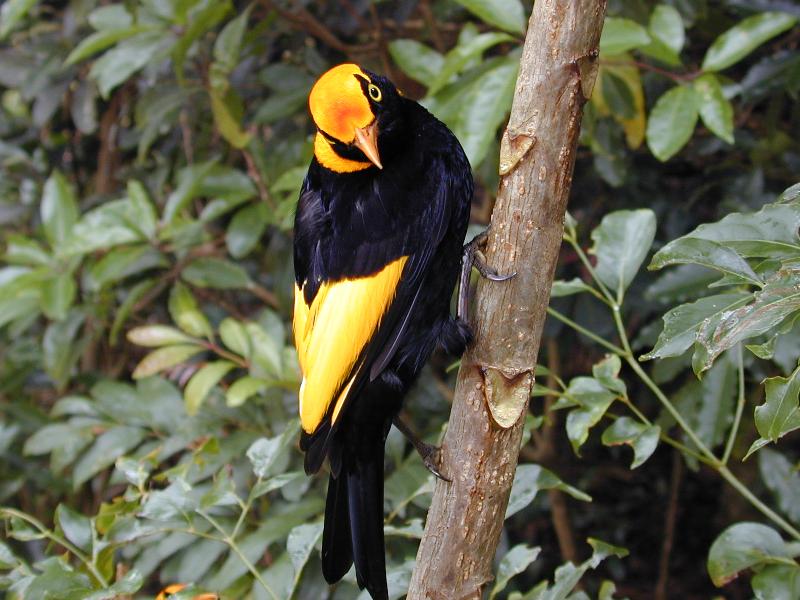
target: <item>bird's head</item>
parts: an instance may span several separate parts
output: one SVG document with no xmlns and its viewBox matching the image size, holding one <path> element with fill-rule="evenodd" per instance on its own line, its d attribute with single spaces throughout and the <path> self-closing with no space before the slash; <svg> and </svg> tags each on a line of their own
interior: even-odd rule
<svg viewBox="0 0 800 600">
<path fill-rule="evenodd" d="M 318 79 L 309 94 L 309 108 L 318 132 L 315 141 L 315 154 L 319 162 L 324 166 L 338 172 L 351 172 L 375 166 L 382 169 L 378 143 L 379 137 L 391 124 L 391 110 L 398 98 L 398 91 L 388 80 L 350 63 L 338 65 L 329 70 Z"/>
</svg>

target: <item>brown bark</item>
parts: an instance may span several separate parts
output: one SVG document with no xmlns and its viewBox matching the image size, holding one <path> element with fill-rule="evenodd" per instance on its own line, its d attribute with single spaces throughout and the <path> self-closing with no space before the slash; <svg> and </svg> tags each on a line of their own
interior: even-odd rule
<svg viewBox="0 0 800 600">
<path fill-rule="evenodd" d="M 504 283 L 479 281 L 472 323 L 476 341 L 462 359 L 450 421 L 442 449 L 442 468 L 453 483 L 437 482 L 408 595 L 408 600 L 454 600 L 480 598 L 485 586 L 492 580 L 492 566 L 518 458 L 520 442 L 546 310 L 563 231 L 563 221 L 570 188 L 583 105 L 591 93 L 596 74 L 598 44 L 606 6 L 605 0 L 537 0 L 529 22 L 509 125 L 502 139 L 500 165 L 501 179 L 485 253 L 489 263 L 501 273 L 516 272 L 516 278 Z"/>
</svg>

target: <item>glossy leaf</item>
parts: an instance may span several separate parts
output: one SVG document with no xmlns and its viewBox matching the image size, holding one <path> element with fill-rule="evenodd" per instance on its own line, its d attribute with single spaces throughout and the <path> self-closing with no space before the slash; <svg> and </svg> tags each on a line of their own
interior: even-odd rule
<svg viewBox="0 0 800 600">
<path fill-rule="evenodd" d="M 779 377 L 768 378 L 765 382 L 766 399 L 764 403 L 755 408 L 755 422 L 758 432 L 762 438 L 775 442 L 785 434 L 800 428 L 800 367 L 787 378 Z"/>
<path fill-rule="evenodd" d="M 499 28 L 510 32 L 520 34 L 525 31 L 525 14 L 523 6 L 520 0 L 455 0 L 460 4 L 486 22 Z"/>
<path fill-rule="evenodd" d="M 463 43 L 460 43 L 446 55 L 443 65 L 430 85 L 428 91 L 429 96 L 435 94 L 445 86 L 453 76 L 459 72 L 472 60 L 480 57 L 485 50 L 500 43 L 512 40 L 509 35 L 498 33 L 484 33 L 476 36 Z"/>
<path fill-rule="evenodd" d="M 800 565 L 768 565 L 758 571 L 751 579 L 751 585 L 756 600 L 791 600 L 800 597 Z"/>
<path fill-rule="evenodd" d="M 51 175 L 45 183 L 40 210 L 40 215 L 48 242 L 52 248 L 57 249 L 69 235 L 79 216 L 77 201 L 70 185 L 62 174 L 56 170 Z"/>
<path fill-rule="evenodd" d="M 505 518 L 507 519 L 527 506 L 533 501 L 540 490 L 545 489 L 557 489 L 566 493 L 576 499 L 587 502 L 591 502 L 591 497 L 580 490 L 565 483 L 556 475 L 550 471 L 538 465 L 523 464 L 518 466 L 515 475 L 511 493 L 506 511 Z"/>
<path fill-rule="evenodd" d="M 444 57 L 437 51 L 414 39 L 399 39 L 389 42 L 388 46 L 389 52 L 393 60 L 406 75 L 428 86 L 434 81 L 444 64 Z"/>
<path fill-rule="evenodd" d="M 64 504 L 60 504 L 56 509 L 55 514 L 55 520 L 65 537 L 77 547 L 84 552 L 90 552 L 92 544 L 92 525 L 89 518 L 73 510 Z"/>
<path fill-rule="evenodd" d="M 185 362 L 194 356 L 204 351 L 203 347 L 193 343 L 189 344 L 184 343 L 182 344 L 170 345 L 159 348 L 146 355 L 138 364 L 131 375 L 133 379 L 138 379 L 145 378 L 176 366 Z"/>
<path fill-rule="evenodd" d="M 199 287 L 207 287 L 219 289 L 240 289 L 247 288 L 251 283 L 250 277 L 242 267 L 232 262 L 223 259 L 207 257 L 209 258 L 199 258 L 193 261 L 183 270 L 182 275 L 187 282 Z"/>
<path fill-rule="evenodd" d="M 666 161 L 675 155 L 684 147 L 691 137 L 697 121 L 699 112 L 697 95 L 693 87 L 683 85 L 679 85 L 664 93 L 657 101 L 650 113 L 646 133 L 648 146 L 655 157 L 661 161 Z"/>
<path fill-rule="evenodd" d="M 719 317 L 741 306 L 750 299 L 752 295 L 742 292 L 736 292 L 709 296 L 690 303 L 680 305 L 667 312 L 663 317 L 664 326 L 656 344 L 650 352 L 642 356 L 639 360 L 649 360 L 669 357 L 680 356 L 693 345 L 696 340 L 698 331 L 705 321 L 715 315 Z"/>
<path fill-rule="evenodd" d="M 233 363 L 225 360 L 219 360 L 207 364 L 201 368 L 192 376 L 187 385 L 184 392 L 187 413 L 190 415 L 196 414 L 210 392 L 225 375 L 237 366 Z"/>
<path fill-rule="evenodd" d="M 65 60 L 65 66 L 72 65 L 82 61 L 94 54 L 106 49 L 123 40 L 131 37 L 140 33 L 148 31 L 148 28 L 139 26 L 127 26 L 105 29 L 96 32 L 83 39 L 69 54 Z"/>
<path fill-rule="evenodd" d="M 687 236 L 669 243 L 655 254 L 648 268 L 652 270 L 675 264 L 693 264 L 717 270 L 721 273 L 739 278 L 744 282 L 761 286 L 761 279 L 741 256 L 727 244 L 726 245 L 707 239 Z"/>
<path fill-rule="evenodd" d="M 7 0 L 0 9 L 0 41 L 6 37 L 37 3 L 37 0 Z"/>
<path fill-rule="evenodd" d="M 280 434 L 272 438 L 262 438 L 253 443 L 247 451 L 247 456 L 251 463 L 255 474 L 262 478 L 266 476 L 281 452 L 285 450 L 293 441 L 299 430 L 299 420 L 295 420 Z"/>
<path fill-rule="evenodd" d="M 159 31 L 147 31 L 123 40 L 93 63 L 89 76 L 96 81 L 102 98 L 107 99 L 113 89 L 120 85 L 134 73 L 156 59 L 157 56 L 165 53 L 173 43 L 172 37 Z"/>
<path fill-rule="evenodd" d="M 736 63 L 751 53 L 759 46 L 770 39 L 794 26 L 797 22 L 797 17 L 782 12 L 764 12 L 744 19 L 739 23 L 719 36 L 708 49 L 702 63 L 702 69 L 708 71 L 717 71 L 725 69 Z"/>
<path fill-rule="evenodd" d="M 113 465 L 117 458 L 129 452 L 138 445 L 145 438 L 145 432 L 142 428 L 119 425 L 111 428 L 100 435 L 90 449 L 75 463 L 72 474 L 73 488 L 77 490 L 80 486 L 99 472 Z"/>
<path fill-rule="evenodd" d="M 228 406 L 233 407 L 242 406 L 248 399 L 266 389 L 268 385 L 262 380 L 250 376 L 246 376 L 237 380 L 230 386 L 226 392 L 226 402 Z"/>
<path fill-rule="evenodd" d="M 652 43 L 640 49 L 644 53 L 671 66 L 676 66 L 680 64 L 680 59 L 679 55 L 684 45 L 685 35 L 683 20 L 677 9 L 667 4 L 659 4 L 654 8 L 649 20 L 648 31 Z"/>
<path fill-rule="evenodd" d="M 209 339 L 213 338 L 213 333 L 210 324 L 205 316 L 200 310 L 194 297 L 188 287 L 180 283 L 176 283 L 173 287 L 170 294 L 168 306 L 171 317 L 178 327 L 190 335 L 196 337 L 204 337 Z"/>
<path fill-rule="evenodd" d="M 42 287 L 41 306 L 43 313 L 49 318 L 56 321 L 65 319 L 76 298 L 77 290 L 77 286 L 72 272 L 64 272 L 54 276 L 45 282 Z"/>
<path fill-rule="evenodd" d="M 651 39 L 644 27 L 630 19 L 615 17 L 607 17 L 602 32 L 600 43 L 600 49 L 601 55 L 617 55 L 639 47 L 645 46 L 650 43 Z"/>
<path fill-rule="evenodd" d="M 785 545 L 780 535 L 773 529 L 762 524 L 745 522 L 735 524 L 729 527 L 719 535 L 710 548 L 707 563 L 708 572 L 714 584 L 720 587 L 737 577 L 741 571 L 777 560 L 781 561 L 788 557 Z"/>
<path fill-rule="evenodd" d="M 246 206 L 236 212 L 227 228 L 225 237 L 226 245 L 230 254 L 234 258 L 242 258 L 247 255 L 256 247 L 262 236 L 269 221 L 269 212 L 264 202 L 257 202 Z"/>
<path fill-rule="evenodd" d="M 579 449 L 588 438 L 589 430 L 597 424 L 615 399 L 616 394 L 610 391 L 597 380 L 589 377 L 577 377 L 572 379 L 566 392 L 568 398 L 577 402 L 578 407 L 570 411 L 567 416 L 566 425 L 567 435 L 575 453 L 579 456 Z"/>
<path fill-rule="evenodd" d="M 244 325 L 240 322 L 232 318 L 226 318 L 220 323 L 219 330 L 220 337 L 225 346 L 237 354 L 244 357 L 249 357 L 251 351 L 250 344 L 250 338 Z"/>
<path fill-rule="evenodd" d="M 591 235 L 594 244 L 590 251 L 597 257 L 596 273 L 599 278 L 617 297 L 617 301 L 621 303 L 625 291 L 635 276 L 649 251 L 655 235 L 656 222 L 654 213 L 648 209 L 618 211 L 606 215 Z"/>
<path fill-rule="evenodd" d="M 497 568 L 496 577 L 496 581 L 489 595 L 490 600 L 494 598 L 505 589 L 511 579 L 526 570 L 529 565 L 535 561 L 541 551 L 541 547 L 531 547 L 526 544 L 518 544 L 509 550 L 501 560 Z"/>
<path fill-rule="evenodd" d="M 571 280 L 566 281 L 560 280 L 554 280 L 551 289 L 551 298 L 562 297 L 582 293 L 592 290 L 593 288 L 587 284 L 582 279 L 574 278 Z"/>
<path fill-rule="evenodd" d="M 795 466 L 783 455 L 778 452 L 765 447 L 759 452 L 758 461 L 761 478 L 765 485 L 773 494 L 781 510 L 795 523 L 800 523 L 800 505 L 797 501 L 800 496 L 800 473 Z"/>
<path fill-rule="evenodd" d="M 127 334 L 127 338 L 130 342 L 141 346 L 152 347 L 159 347 L 169 345 L 190 343 L 194 341 L 192 338 L 175 328 L 163 325 L 148 325 L 131 329 Z"/>
<path fill-rule="evenodd" d="M 733 129 L 733 108 L 729 100 L 725 98 L 722 87 L 717 77 L 712 74 L 706 74 L 694 80 L 693 85 L 698 97 L 699 105 L 699 113 L 703 123 L 717 136 L 730 144 L 734 144 Z"/>
<path fill-rule="evenodd" d="M 311 523 L 297 526 L 290 532 L 286 542 L 286 550 L 289 555 L 295 573 L 294 584 L 296 586 L 305 565 L 308 561 L 314 548 L 321 539 L 323 527 L 321 523 Z"/>
<path fill-rule="evenodd" d="M 634 469 L 643 464 L 653 453 L 657 447 L 661 431 L 659 426 L 654 425 L 648 426 L 629 417 L 620 417 L 602 433 L 602 444 L 609 446 L 625 444 L 631 446 L 634 452 L 634 458 L 630 469 Z"/>
</svg>

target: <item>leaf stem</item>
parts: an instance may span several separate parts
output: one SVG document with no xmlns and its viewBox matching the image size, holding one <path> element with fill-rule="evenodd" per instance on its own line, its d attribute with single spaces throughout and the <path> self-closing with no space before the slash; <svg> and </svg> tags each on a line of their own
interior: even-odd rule
<svg viewBox="0 0 800 600">
<path fill-rule="evenodd" d="M 23 520 L 37 529 L 45 537 L 66 549 L 82 562 L 104 589 L 109 587 L 109 583 L 96 566 L 84 553 L 69 541 L 59 536 L 34 517 L 24 512 L 8 507 L 0 508 L 0 517 L 6 518 L 13 517 Z"/>
<path fill-rule="evenodd" d="M 610 351 L 621 356 L 625 354 L 623 349 L 603 339 L 551 307 L 548 307 L 547 312 L 549 315 L 564 323 Z"/>
<path fill-rule="evenodd" d="M 252 491 L 248 496 L 247 500 L 241 508 L 241 512 L 232 532 L 230 536 L 231 540 L 235 540 L 248 513 L 252 505 L 253 500 Z M 262 481 L 262 476 L 259 475 L 251 490 L 256 489 Z"/>
<path fill-rule="evenodd" d="M 215 519 L 203 511 L 199 510 L 196 512 L 207 521 L 221 534 L 223 542 L 228 545 L 231 549 L 239 558 L 254 577 L 262 586 L 267 592 L 273 600 L 281 600 L 266 582 L 253 564 L 244 554 L 234 540 Z"/>
<path fill-rule="evenodd" d="M 740 342 L 737 346 L 738 386 L 738 395 L 736 409 L 732 426 L 727 440 L 722 459 L 722 464 L 727 464 L 731 455 L 740 424 L 745 403 L 745 388 L 743 358 L 742 346 Z"/>
</svg>

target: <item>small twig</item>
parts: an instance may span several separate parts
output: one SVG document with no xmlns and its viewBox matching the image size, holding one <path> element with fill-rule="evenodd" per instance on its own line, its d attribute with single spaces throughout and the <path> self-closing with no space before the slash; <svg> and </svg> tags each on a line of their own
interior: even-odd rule
<svg viewBox="0 0 800 600">
<path fill-rule="evenodd" d="M 626 61 L 606 60 L 600 60 L 601 65 L 616 66 L 631 66 L 657 73 L 679 83 L 688 82 L 693 80 L 703 74 L 700 70 L 682 74 L 666 70 L 644 62 L 633 60 Z"/>
<path fill-rule="evenodd" d="M 667 587 L 669 576 L 669 565 L 674 539 L 677 516 L 680 483 L 682 477 L 683 459 L 678 451 L 673 451 L 672 456 L 672 467 L 670 485 L 670 494 L 667 512 L 665 517 L 664 534 L 659 565 L 659 574 L 655 591 L 655 600 L 667 600 Z"/>
<path fill-rule="evenodd" d="M 430 0 L 422 0 L 419 4 L 419 10 L 425 23 L 428 27 L 431 39 L 436 50 L 441 53 L 445 52 L 446 48 L 440 32 L 439 26 L 436 21 L 435 16 L 430 6 Z"/>
<path fill-rule="evenodd" d="M 249 285 L 247 289 L 266 304 L 276 309 L 280 308 L 280 303 L 276 295 L 272 292 L 254 282 Z"/>
</svg>

